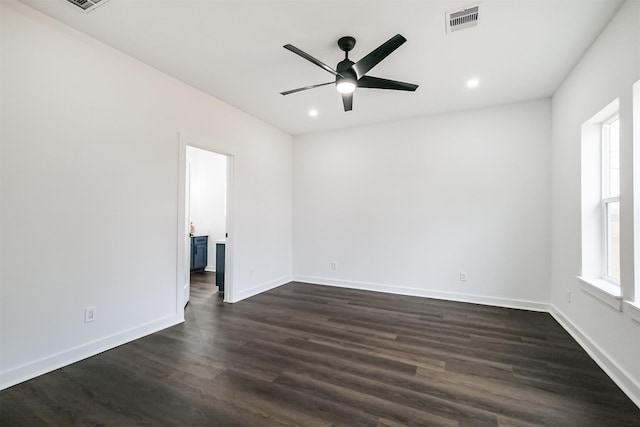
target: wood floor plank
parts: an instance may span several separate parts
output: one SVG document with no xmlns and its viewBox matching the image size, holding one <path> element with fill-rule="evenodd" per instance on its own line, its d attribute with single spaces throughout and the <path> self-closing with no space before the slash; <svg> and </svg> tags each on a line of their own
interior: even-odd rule
<svg viewBox="0 0 640 427">
<path fill-rule="evenodd" d="M 522 426 L 640 427 L 640 409 L 632 403 L 550 314 L 349 289 L 325 287 L 293 282 L 236 304 L 224 304 L 216 290 L 213 273 L 192 274 L 191 298 L 185 313 L 186 322 L 15 386 L 0 392 L 0 426 L 146 425 L 153 426 L 360 426 L 383 427 L 416 426 Z"/>
<path fill-rule="evenodd" d="M 379 419 L 386 419 L 402 425 L 451 427 L 461 425 L 452 411 L 433 410 L 428 417 L 424 417 L 424 412 L 407 405 L 390 400 L 386 396 L 382 398 L 361 388 L 344 387 L 343 382 L 336 386 L 336 381 L 327 381 L 327 377 L 319 379 L 309 375 L 302 375 L 290 372 L 286 372 L 275 381 L 280 384 L 326 399 L 337 399 L 342 403 L 379 417 Z"/>
</svg>

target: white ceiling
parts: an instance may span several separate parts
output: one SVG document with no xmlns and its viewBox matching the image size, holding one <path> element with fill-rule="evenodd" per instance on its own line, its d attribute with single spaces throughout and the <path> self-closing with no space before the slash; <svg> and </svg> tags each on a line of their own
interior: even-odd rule
<svg viewBox="0 0 640 427">
<path fill-rule="evenodd" d="M 444 12 L 471 4 L 473 0 L 407 1 L 324 0 L 255 1 L 179 0 L 112 0 L 88 14 L 64 0 L 21 0 L 27 4 L 192 86 L 294 135 L 540 98 L 549 97 L 615 13 L 623 0 L 482 0 L 478 27 L 446 35 Z M 354 96 L 353 111 L 345 113 L 338 93 L 332 85 L 285 96 L 278 94 L 285 90 L 333 80 L 333 76 L 282 47 L 290 43 L 333 67 L 344 57 L 335 42 L 343 35 L 352 35 L 358 41 L 349 58 L 356 61 L 398 32 L 409 40 L 371 71 L 370 75 L 420 84 L 416 93 L 358 88 Z M 464 85 L 470 77 L 477 77 L 481 84 L 472 91 Z M 316 118 L 309 117 L 308 111 L 314 107 L 319 113 Z"/>
</svg>

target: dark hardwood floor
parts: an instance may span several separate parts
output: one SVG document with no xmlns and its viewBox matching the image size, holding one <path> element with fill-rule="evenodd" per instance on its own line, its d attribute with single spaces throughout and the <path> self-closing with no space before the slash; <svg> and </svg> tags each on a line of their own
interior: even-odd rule
<svg viewBox="0 0 640 427">
<path fill-rule="evenodd" d="M 0 426 L 174 425 L 179 426 L 464 426 L 640 426 L 640 411 L 548 314 L 436 300 L 292 283 L 233 305 L 222 303 L 208 274 L 192 278 L 192 292 L 184 323 L 0 392 Z"/>
</svg>

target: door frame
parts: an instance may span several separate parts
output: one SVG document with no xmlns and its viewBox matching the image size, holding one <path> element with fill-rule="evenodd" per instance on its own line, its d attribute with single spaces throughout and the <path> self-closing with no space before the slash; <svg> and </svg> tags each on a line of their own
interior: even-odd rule
<svg viewBox="0 0 640 427">
<path fill-rule="evenodd" d="M 179 132 L 178 178 L 177 249 L 176 294 L 176 311 L 184 314 L 185 301 L 184 296 L 185 279 L 190 271 L 189 261 L 185 255 L 186 251 L 185 242 L 188 232 L 188 227 L 186 215 L 186 147 L 190 146 L 217 154 L 226 156 L 227 160 L 226 207 L 226 227 L 225 268 L 225 287 L 224 302 L 235 302 L 233 280 L 233 247 L 234 227 L 233 223 L 234 201 L 233 193 L 234 183 L 234 154 L 227 151 L 219 144 L 212 140 L 185 132 Z"/>
</svg>

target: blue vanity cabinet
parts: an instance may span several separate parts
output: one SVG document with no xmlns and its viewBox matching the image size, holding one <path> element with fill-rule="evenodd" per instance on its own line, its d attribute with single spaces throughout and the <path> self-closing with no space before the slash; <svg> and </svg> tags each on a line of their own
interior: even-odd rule
<svg viewBox="0 0 640 427">
<path fill-rule="evenodd" d="M 208 236 L 191 236 L 191 250 L 190 271 L 204 271 L 207 264 L 208 254 Z"/>
</svg>

